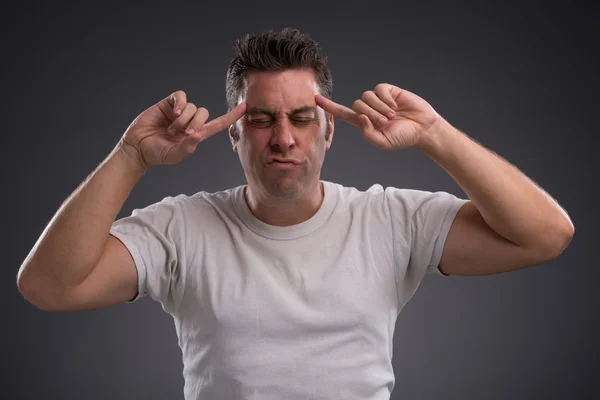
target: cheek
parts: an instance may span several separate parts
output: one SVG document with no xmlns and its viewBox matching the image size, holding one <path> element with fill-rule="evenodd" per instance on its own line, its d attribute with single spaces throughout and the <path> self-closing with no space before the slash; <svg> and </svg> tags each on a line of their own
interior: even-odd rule
<svg viewBox="0 0 600 400">
<path fill-rule="evenodd" d="M 268 140 L 264 134 L 261 134 L 255 130 L 250 130 L 246 129 L 240 133 L 240 137 L 238 143 L 238 152 L 243 153 L 245 158 L 254 158 L 261 153 L 265 146 Z"/>
</svg>

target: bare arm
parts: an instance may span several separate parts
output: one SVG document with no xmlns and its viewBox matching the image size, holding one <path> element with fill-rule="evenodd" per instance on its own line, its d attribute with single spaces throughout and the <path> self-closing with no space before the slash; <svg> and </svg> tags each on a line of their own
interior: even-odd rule
<svg viewBox="0 0 600 400">
<path fill-rule="evenodd" d="M 39 308 L 51 311 L 68 311 L 101 308 L 121 303 L 133 298 L 137 292 L 137 272 L 134 261 L 126 248 L 118 239 L 109 235 L 111 227 L 125 200 L 137 182 L 151 166 L 177 163 L 195 151 L 197 145 L 207 138 L 223 130 L 242 116 L 246 110 L 244 102 L 228 113 L 205 124 L 209 111 L 189 103 L 184 91 L 177 91 L 141 113 L 131 124 L 114 150 L 60 207 L 22 264 L 17 275 L 17 285 L 24 297 Z"/>
<path fill-rule="evenodd" d="M 568 215 L 551 196 L 509 162 L 475 142 L 440 118 L 440 128 L 430 134 L 421 149 L 453 177 L 472 200 L 459 212 L 449 233 L 440 264 L 440 270 L 449 275 L 485 275 L 510 271 L 547 262 L 559 256 L 574 236 L 574 227 Z"/>
<path fill-rule="evenodd" d="M 82 284 L 100 261 L 106 249 L 111 226 L 128 195 L 145 171 L 139 163 L 125 153 L 122 146 L 118 146 L 99 166 L 65 201 L 49 223 L 21 266 L 18 273 L 18 288 L 25 298 L 38 307 L 49 310 L 60 310 L 69 308 L 67 298 L 72 296 L 70 291 Z M 112 243 L 108 247 L 118 258 L 119 266 L 110 261 L 109 265 L 122 271 L 121 275 L 113 273 L 113 279 L 119 282 L 118 299 L 135 296 L 137 288 L 137 275 L 133 261 L 122 244 L 114 242 L 116 238 L 111 238 Z"/>
<path fill-rule="evenodd" d="M 510 271 L 544 263 L 558 256 L 570 242 L 574 234 L 574 227 L 568 215 L 552 197 L 511 164 L 478 144 L 453 127 L 433 110 L 425 100 L 408 91 L 389 84 L 378 84 L 373 91 L 364 92 L 362 99 L 356 101 L 351 109 L 320 96 L 315 97 L 317 104 L 341 119 L 360 128 L 363 136 L 382 149 L 391 150 L 410 148 L 418 148 L 444 169 L 465 191 L 471 201 L 465 204 L 457 215 L 447 238 L 441 260 L 440 271 L 449 275 L 486 275 Z"/>
</svg>

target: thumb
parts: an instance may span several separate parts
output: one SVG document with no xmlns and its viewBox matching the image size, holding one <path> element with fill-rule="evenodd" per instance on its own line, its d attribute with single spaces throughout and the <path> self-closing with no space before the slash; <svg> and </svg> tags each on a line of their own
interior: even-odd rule
<svg viewBox="0 0 600 400">
<path fill-rule="evenodd" d="M 359 116 L 360 130 L 361 134 L 365 139 L 374 144 L 378 147 L 382 148 L 386 148 L 386 141 L 383 135 L 378 132 L 371 121 L 366 115 L 363 114 Z"/>
<path fill-rule="evenodd" d="M 370 120 L 366 115 L 362 114 L 358 117 L 360 130 L 362 135 L 366 138 L 372 135 L 373 131 L 375 130 L 374 126 Z"/>
<path fill-rule="evenodd" d="M 192 134 L 188 135 L 181 143 L 174 148 L 177 153 L 177 158 L 181 160 L 182 159 L 192 154 L 196 149 L 199 143 L 200 143 L 205 139 L 201 132 L 196 131 Z"/>
</svg>

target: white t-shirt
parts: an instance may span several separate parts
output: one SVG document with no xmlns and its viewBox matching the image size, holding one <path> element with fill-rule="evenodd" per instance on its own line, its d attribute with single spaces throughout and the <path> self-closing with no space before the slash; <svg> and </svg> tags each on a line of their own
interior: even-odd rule
<svg viewBox="0 0 600 400">
<path fill-rule="evenodd" d="M 139 293 L 135 300 L 147 294 L 173 316 L 183 358 L 184 392 L 186 400 L 230 400 L 246 399 L 277 400 L 343 399 L 388 400 L 395 382 L 392 366 L 392 341 L 397 315 L 413 294 L 427 271 L 442 273 L 437 269 L 447 234 L 459 208 L 468 201 L 445 192 L 430 192 L 373 185 L 365 192 L 324 180 L 324 201 L 316 214 L 305 222 L 289 227 L 271 226 L 257 219 L 245 203 L 243 185 L 221 192 L 169 197 L 115 222 L 110 232 L 122 241 L 132 254 L 139 274 Z"/>
</svg>

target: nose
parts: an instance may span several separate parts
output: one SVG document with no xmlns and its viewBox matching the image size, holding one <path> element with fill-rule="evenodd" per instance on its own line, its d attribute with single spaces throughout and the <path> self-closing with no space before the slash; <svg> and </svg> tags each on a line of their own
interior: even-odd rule
<svg viewBox="0 0 600 400">
<path fill-rule="evenodd" d="M 289 149 L 295 147 L 295 141 L 293 133 L 293 128 L 287 118 L 278 119 L 273 126 L 271 141 L 270 143 L 273 148 L 274 146 L 274 151 L 284 152 Z"/>
</svg>

